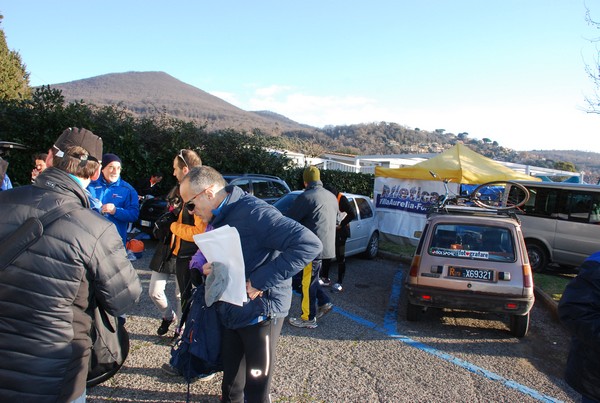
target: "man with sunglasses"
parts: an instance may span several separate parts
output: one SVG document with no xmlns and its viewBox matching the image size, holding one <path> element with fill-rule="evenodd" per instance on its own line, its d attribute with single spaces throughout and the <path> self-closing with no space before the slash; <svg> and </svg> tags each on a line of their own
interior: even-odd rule
<svg viewBox="0 0 600 403">
<path fill-rule="evenodd" d="M 243 254 L 248 301 L 241 306 L 223 302 L 217 302 L 217 310 L 224 327 L 221 350 L 223 362 L 222 402 L 271 402 L 269 391 L 274 368 L 276 347 L 283 323 L 291 304 L 291 278 L 321 253 L 322 245 L 317 236 L 300 224 L 282 215 L 276 208 L 232 185 L 228 185 L 219 172 L 210 167 L 203 166 L 191 170 L 181 183 L 181 193 L 186 209 L 199 216 L 216 229 L 225 225 L 236 228 L 239 234 Z M 212 273 L 212 261 L 202 267 L 204 275 Z"/>
<path fill-rule="evenodd" d="M 182 207 L 181 197 L 178 184 L 170 193 L 168 208 L 171 213 L 171 220 L 165 223 L 169 226 L 169 238 L 166 242 L 171 252 L 167 259 L 172 261 L 176 264 L 151 265 L 152 272 L 149 290 L 149 294 L 154 303 L 161 312 L 162 320 L 156 334 L 165 335 L 172 323 L 181 317 L 182 308 L 190 299 L 192 287 L 192 274 L 189 268 L 189 263 L 192 257 L 198 249 L 193 240 L 193 236 L 204 232 L 207 224 L 199 217 L 195 216 Z M 192 168 L 201 166 L 202 162 L 200 157 L 194 150 L 182 149 L 173 159 L 173 175 L 180 183 Z M 165 295 L 166 282 L 171 274 L 176 274 L 177 283 L 176 300 L 181 300 L 174 308 Z M 175 338 L 179 333 L 180 329 L 175 329 Z M 170 270 L 174 269 L 174 273 Z"/>
</svg>

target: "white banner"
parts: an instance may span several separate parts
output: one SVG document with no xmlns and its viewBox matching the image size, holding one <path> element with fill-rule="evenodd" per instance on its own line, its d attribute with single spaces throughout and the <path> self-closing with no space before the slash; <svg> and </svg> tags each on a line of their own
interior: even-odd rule
<svg viewBox="0 0 600 403">
<path fill-rule="evenodd" d="M 432 205 L 436 204 L 439 198 L 445 196 L 444 182 L 433 180 L 418 180 L 381 177 L 375 177 L 374 200 L 379 229 L 383 233 L 403 237 L 413 241 L 418 240 L 418 235 L 425 225 L 427 215 Z M 457 194 L 459 190 L 459 184 L 449 183 L 450 196 Z"/>
</svg>

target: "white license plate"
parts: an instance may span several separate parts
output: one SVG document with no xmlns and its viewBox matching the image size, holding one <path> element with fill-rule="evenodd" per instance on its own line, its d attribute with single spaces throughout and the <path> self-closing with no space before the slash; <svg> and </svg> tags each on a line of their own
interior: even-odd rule
<svg viewBox="0 0 600 403">
<path fill-rule="evenodd" d="M 140 220 L 140 221 L 141 226 L 148 227 L 152 227 L 151 222 L 144 220 Z"/>
<path fill-rule="evenodd" d="M 493 270 L 483 269 L 476 269 L 461 267 L 456 267 L 452 266 L 448 268 L 448 276 L 471 280 L 489 281 L 493 281 Z"/>
</svg>

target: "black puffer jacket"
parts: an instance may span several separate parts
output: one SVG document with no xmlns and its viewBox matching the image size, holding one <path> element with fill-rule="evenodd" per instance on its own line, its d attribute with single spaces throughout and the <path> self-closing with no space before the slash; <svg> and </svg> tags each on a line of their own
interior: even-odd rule
<svg viewBox="0 0 600 403">
<path fill-rule="evenodd" d="M 571 346 L 567 362 L 566 381 L 577 391 L 588 398 L 600 401 L 600 251 L 592 255 L 582 264 L 579 274 L 567 286 L 560 301 L 558 308 L 560 319 L 572 335 Z"/>
<path fill-rule="evenodd" d="M 91 322 L 89 303 L 93 297 L 111 314 L 117 316 L 130 310 L 141 294 L 141 283 L 126 255 L 122 240 L 113 224 L 89 208 L 89 202 L 83 189 L 72 176 L 55 168 L 49 168 L 37 177 L 34 185 L 21 187 L 0 193 L 0 239 L 4 239 L 15 230 L 29 217 L 40 216 L 59 205 L 70 202 L 77 202 L 81 207 L 60 218 L 49 226 L 39 240 L 0 273 L 0 402 L 69 402 L 84 392 L 91 346 L 90 333 Z"/>
</svg>

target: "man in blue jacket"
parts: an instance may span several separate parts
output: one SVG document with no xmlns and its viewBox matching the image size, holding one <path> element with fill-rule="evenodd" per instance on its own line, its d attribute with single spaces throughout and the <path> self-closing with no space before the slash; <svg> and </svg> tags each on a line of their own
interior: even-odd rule
<svg viewBox="0 0 600 403">
<path fill-rule="evenodd" d="M 565 378 L 568 384 L 581 394 L 583 403 L 600 402 L 600 252 L 595 252 L 584 261 L 577 276 L 566 287 L 558 306 L 559 318 L 572 335 L 570 350 L 567 362 Z"/>
<path fill-rule="evenodd" d="M 222 385 L 222 402 L 271 402 L 269 394 L 277 343 L 285 317 L 288 313 L 292 297 L 291 278 L 321 253 L 322 245 L 317 236 L 300 224 L 282 215 L 276 208 L 232 185 L 228 185 L 221 175 L 211 167 L 201 166 L 190 170 L 180 184 L 180 194 L 187 210 L 199 216 L 216 229 L 225 225 L 236 228 L 239 234 L 243 254 L 248 301 L 241 306 L 219 301 L 217 309 L 224 328 L 222 339 L 223 378 Z M 206 276 L 212 271 L 212 261 L 203 265 L 203 271 Z"/>
<path fill-rule="evenodd" d="M 114 223 L 125 246 L 127 241 L 127 228 L 130 222 L 134 222 L 138 219 L 139 213 L 139 205 L 138 194 L 134 188 L 120 177 L 121 169 L 121 160 L 117 155 L 108 153 L 103 155 L 102 160 L 102 173 L 100 178 L 90 183 L 88 190 L 92 196 L 97 199 L 102 203 L 101 212 L 104 216 Z"/>
</svg>

